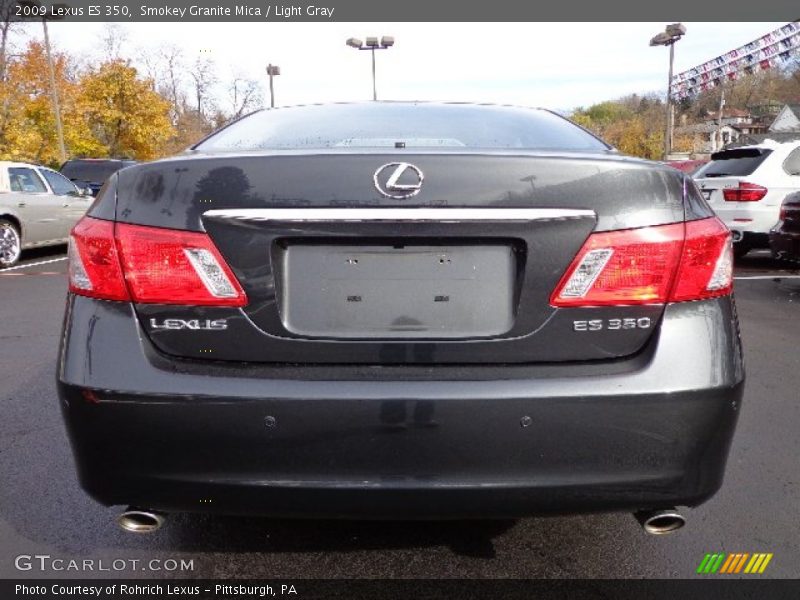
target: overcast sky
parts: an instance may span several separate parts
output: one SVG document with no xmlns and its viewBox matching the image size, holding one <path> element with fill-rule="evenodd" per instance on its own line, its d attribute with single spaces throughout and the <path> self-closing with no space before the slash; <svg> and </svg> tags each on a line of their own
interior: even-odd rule
<svg viewBox="0 0 800 600">
<path fill-rule="evenodd" d="M 276 80 L 277 105 L 371 99 L 370 52 L 360 52 L 345 46 L 345 38 L 372 35 L 394 35 L 395 47 L 377 53 L 378 98 L 493 102 L 545 107 L 564 111 L 632 93 L 665 92 L 669 51 L 663 47 L 649 48 L 648 39 L 663 28 L 665 23 L 483 23 L 267 23 L 127 23 L 121 26 L 126 38 L 122 53 L 135 59 L 140 49 L 151 49 L 168 42 L 179 45 L 190 62 L 202 51 L 215 60 L 221 80 L 244 76 L 266 82 L 265 66 L 269 61 L 280 66 L 282 73 Z M 676 45 L 676 72 L 693 67 L 779 27 L 782 23 L 686 23 L 688 34 Z M 106 25 L 90 23 L 52 23 L 51 35 L 54 46 L 82 57 L 98 57 Z M 41 37 L 39 25 L 28 25 L 28 35 Z M 226 90 L 218 89 L 218 95 L 225 99 Z"/>
</svg>

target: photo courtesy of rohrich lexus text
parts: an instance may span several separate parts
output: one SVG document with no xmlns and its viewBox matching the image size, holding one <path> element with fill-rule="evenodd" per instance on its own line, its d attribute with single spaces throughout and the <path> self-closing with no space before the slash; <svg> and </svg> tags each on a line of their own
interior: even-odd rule
<svg viewBox="0 0 800 600">
<path fill-rule="evenodd" d="M 348 0 L 326 6 L 252 3 L 0 0 L 0 598 L 578 598 L 788 598 L 800 595 L 800 402 L 800 20 L 781 0 L 729 15 L 710 2 L 641 6 L 622 0 L 576 12 L 560 7 L 429 5 L 413 0 L 389 7 Z"/>
</svg>

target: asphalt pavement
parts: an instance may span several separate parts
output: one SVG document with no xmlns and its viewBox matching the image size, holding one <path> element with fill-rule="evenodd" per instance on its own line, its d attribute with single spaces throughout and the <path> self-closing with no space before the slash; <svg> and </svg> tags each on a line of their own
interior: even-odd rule
<svg viewBox="0 0 800 600">
<path fill-rule="evenodd" d="M 56 354 L 66 288 L 64 247 L 26 253 L 20 267 L 0 274 L 0 577 L 225 577 L 300 578 L 575 577 L 690 578 L 707 552 L 769 552 L 775 555 L 762 577 L 800 577 L 800 384 L 800 272 L 777 265 L 764 253 L 755 253 L 738 264 L 735 290 L 746 356 L 748 378 L 743 406 L 722 490 L 702 507 L 686 511 L 688 526 L 669 536 L 647 537 L 629 514 L 615 514 L 521 519 L 517 521 L 447 522 L 442 523 L 294 521 L 190 515 L 173 515 L 159 533 L 141 536 L 124 533 L 113 523 L 119 509 L 100 507 L 80 490 L 55 393 Z M 69 560 L 90 561 L 93 571 L 54 570 L 50 559 L 65 559 L 56 565 L 68 570 Z M 39 567 L 44 561 L 27 561 L 26 555 L 49 555 L 43 572 Z M 171 570 L 181 560 L 192 561 L 192 570 Z"/>
</svg>

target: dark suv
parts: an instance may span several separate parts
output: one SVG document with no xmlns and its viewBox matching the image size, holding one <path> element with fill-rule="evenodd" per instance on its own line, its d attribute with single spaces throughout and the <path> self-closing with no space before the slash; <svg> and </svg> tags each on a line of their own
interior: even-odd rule
<svg viewBox="0 0 800 600">
<path fill-rule="evenodd" d="M 296 516 L 450 518 L 616 510 L 640 513 L 648 532 L 665 533 L 684 523 L 674 507 L 700 505 L 719 489 L 742 398 L 744 374 L 733 296 L 731 236 L 686 175 L 665 165 L 626 157 L 585 131 L 549 111 L 492 106 L 375 102 L 266 110 L 249 116 L 209 137 L 185 155 L 128 168 L 115 175 L 71 236 L 70 282 L 58 372 L 58 388 L 83 488 L 103 504 L 131 504 L 119 522 L 129 530 L 155 530 L 167 511 L 198 511 Z"/>
<path fill-rule="evenodd" d="M 59 171 L 82 189 L 90 188 L 93 196 L 97 195 L 98 191 L 108 178 L 119 170 L 123 168 L 137 164 L 137 161 L 126 159 L 94 159 L 85 158 L 68 160 L 61 167 Z"/>
<path fill-rule="evenodd" d="M 772 255 L 778 259 L 800 264 L 800 191 L 786 196 L 782 203 L 779 215 L 779 221 L 770 232 L 769 236 Z"/>
</svg>

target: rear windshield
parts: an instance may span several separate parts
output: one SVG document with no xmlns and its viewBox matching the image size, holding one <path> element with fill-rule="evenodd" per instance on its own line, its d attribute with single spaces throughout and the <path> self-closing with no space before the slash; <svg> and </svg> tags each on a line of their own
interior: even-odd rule
<svg viewBox="0 0 800 600">
<path fill-rule="evenodd" d="M 102 184 L 112 175 L 125 165 L 120 161 L 67 161 L 60 170 L 62 174 L 72 180 Z"/>
<path fill-rule="evenodd" d="M 758 148 L 742 148 L 738 149 L 726 150 L 712 154 L 712 161 L 696 173 L 695 177 L 747 176 L 753 173 L 773 150 Z"/>
<path fill-rule="evenodd" d="M 397 103 L 308 106 L 260 111 L 232 124 L 194 147 L 203 152 L 282 149 L 379 148 L 452 148 L 557 150 L 598 152 L 610 149 L 602 141 L 563 118 L 543 110 L 491 106 Z"/>
</svg>

